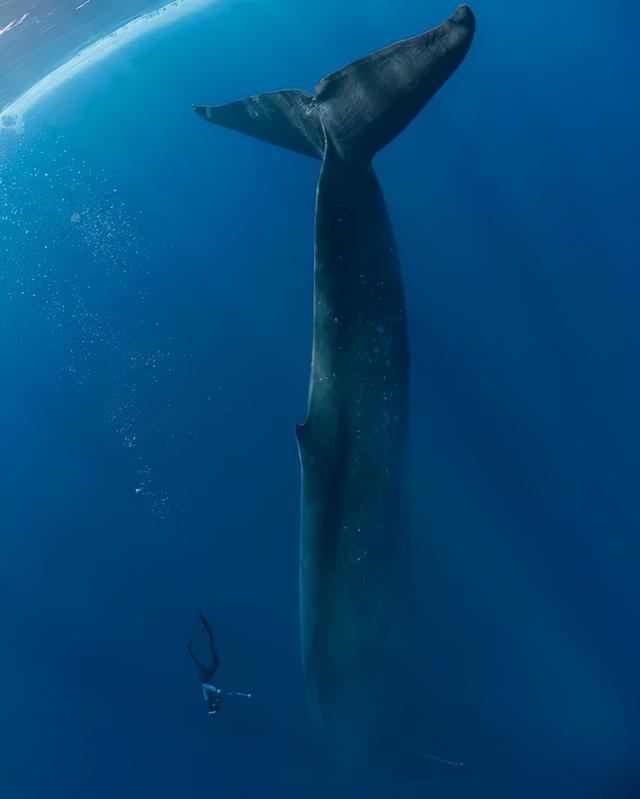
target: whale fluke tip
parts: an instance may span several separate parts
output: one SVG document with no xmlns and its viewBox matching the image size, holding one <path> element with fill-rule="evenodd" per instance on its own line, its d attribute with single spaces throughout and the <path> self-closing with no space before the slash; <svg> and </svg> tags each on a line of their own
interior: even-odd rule
<svg viewBox="0 0 640 799">
<path fill-rule="evenodd" d="M 475 16 L 470 6 L 466 4 L 462 4 L 457 10 L 451 18 L 451 21 L 457 23 L 475 27 Z"/>
</svg>

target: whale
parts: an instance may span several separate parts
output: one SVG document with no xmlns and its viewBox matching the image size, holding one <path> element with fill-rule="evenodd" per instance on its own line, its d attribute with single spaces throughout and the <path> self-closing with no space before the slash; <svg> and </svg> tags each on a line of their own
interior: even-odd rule
<svg viewBox="0 0 640 799">
<path fill-rule="evenodd" d="M 220 106 L 195 106 L 195 111 L 206 121 L 322 161 L 316 197 L 312 352 L 307 417 L 296 429 L 301 469 L 300 579 L 300 624 L 303 668 L 309 702 L 320 725 L 339 747 L 356 755 L 376 753 L 400 738 L 411 695 L 412 566 L 407 487 L 408 472 L 410 355 L 404 291 L 397 246 L 383 193 L 371 162 L 376 154 L 397 137 L 458 68 L 472 44 L 476 23 L 472 10 L 465 4 L 439 26 L 361 58 L 321 79 L 313 92 L 286 90 L 253 96 Z"/>
</svg>

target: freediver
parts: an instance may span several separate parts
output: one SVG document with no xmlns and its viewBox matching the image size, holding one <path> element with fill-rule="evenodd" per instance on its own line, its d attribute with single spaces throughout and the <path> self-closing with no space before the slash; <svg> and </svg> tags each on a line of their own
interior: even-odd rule
<svg viewBox="0 0 640 799">
<path fill-rule="evenodd" d="M 228 695 L 240 696 L 248 699 L 252 698 L 252 694 L 235 691 L 231 692 L 224 692 L 211 683 L 219 667 L 219 659 L 214 641 L 212 628 L 203 613 L 198 613 L 203 628 L 187 645 L 188 652 L 197 666 L 199 679 L 202 684 L 203 696 L 207 704 L 209 715 L 214 715 L 218 712 L 223 696 Z M 193 644 L 203 634 L 207 635 L 212 660 L 211 665 L 207 666 L 199 660 L 193 650 Z"/>
</svg>

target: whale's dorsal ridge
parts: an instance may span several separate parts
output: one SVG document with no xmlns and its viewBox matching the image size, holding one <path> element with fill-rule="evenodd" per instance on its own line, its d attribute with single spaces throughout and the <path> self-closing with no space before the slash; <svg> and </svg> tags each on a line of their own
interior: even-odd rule
<svg viewBox="0 0 640 799">
<path fill-rule="evenodd" d="M 302 424 L 297 424 L 295 429 L 299 455 L 301 465 L 304 467 L 308 463 L 311 456 L 311 445 L 310 422 L 308 417 Z"/>
</svg>

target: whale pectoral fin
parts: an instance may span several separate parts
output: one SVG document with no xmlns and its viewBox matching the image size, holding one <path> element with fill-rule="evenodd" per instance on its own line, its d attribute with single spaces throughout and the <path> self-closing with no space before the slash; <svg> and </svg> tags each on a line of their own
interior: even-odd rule
<svg viewBox="0 0 640 799">
<path fill-rule="evenodd" d="M 254 96 L 222 106 L 195 106 L 195 111 L 207 121 L 234 130 L 275 145 L 318 159 L 323 157 L 325 145 L 324 131 L 316 110 L 314 95 L 298 90 L 287 90 Z"/>
</svg>

